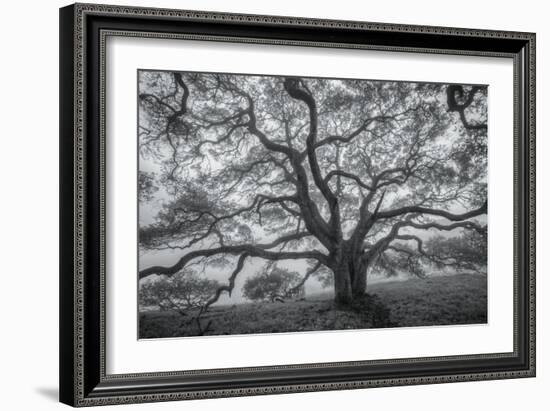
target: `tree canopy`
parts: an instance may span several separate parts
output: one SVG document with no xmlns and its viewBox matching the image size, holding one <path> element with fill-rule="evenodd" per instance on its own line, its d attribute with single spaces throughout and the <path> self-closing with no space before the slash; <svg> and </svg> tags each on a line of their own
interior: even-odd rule
<svg viewBox="0 0 550 411">
<path fill-rule="evenodd" d="M 487 183 L 487 87 L 481 86 L 358 80 L 241 75 L 208 73 L 139 71 L 139 91 L 140 203 L 155 210 L 155 221 L 139 227 L 140 248 L 147 250 L 181 250 L 181 256 L 175 264 L 140 267 L 140 279 L 153 274 L 173 276 L 197 261 L 233 266 L 227 284 L 219 287 L 215 298 L 232 291 L 237 277 L 249 257 L 274 262 L 285 260 L 306 260 L 309 266 L 308 277 L 317 270 L 332 273 L 337 301 L 345 302 L 365 293 L 367 273 L 371 268 L 384 269 L 398 255 L 414 269 L 414 261 L 423 258 L 438 264 L 465 262 L 457 250 L 460 245 L 486 242 Z M 449 239 L 438 244 L 426 240 L 442 232 L 470 238 L 470 242 Z"/>
</svg>

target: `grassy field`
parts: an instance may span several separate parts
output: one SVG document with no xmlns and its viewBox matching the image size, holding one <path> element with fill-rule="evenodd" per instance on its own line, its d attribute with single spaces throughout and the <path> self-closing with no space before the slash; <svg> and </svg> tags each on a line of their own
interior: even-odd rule
<svg viewBox="0 0 550 411">
<path fill-rule="evenodd" d="M 333 304 L 330 294 L 313 296 L 303 301 L 296 301 L 268 303 L 251 303 L 229 306 L 214 306 L 201 318 L 202 327 L 211 322 L 209 330 L 205 335 L 219 335 L 286 332 L 372 328 L 441 325 L 487 323 L 487 278 L 481 275 L 461 274 L 457 275 L 379 283 L 370 285 L 368 290 L 369 294 L 365 300 L 345 309 L 337 307 Z M 198 335 L 198 326 L 187 318 L 173 312 L 152 311 L 140 313 L 140 338 L 156 338 Z"/>
</svg>

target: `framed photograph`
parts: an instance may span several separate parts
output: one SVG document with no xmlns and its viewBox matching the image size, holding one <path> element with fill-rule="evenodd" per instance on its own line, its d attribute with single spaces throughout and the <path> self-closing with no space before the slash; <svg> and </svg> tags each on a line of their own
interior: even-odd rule
<svg viewBox="0 0 550 411">
<path fill-rule="evenodd" d="M 82 406 L 528 377 L 535 377 L 535 34 L 528 33 L 81 4 L 60 9 L 60 175 L 61 199 L 60 336 L 60 400 L 66 404 Z"/>
</svg>

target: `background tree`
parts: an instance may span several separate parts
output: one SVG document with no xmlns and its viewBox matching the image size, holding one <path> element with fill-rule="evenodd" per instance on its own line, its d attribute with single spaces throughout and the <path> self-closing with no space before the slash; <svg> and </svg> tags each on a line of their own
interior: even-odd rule
<svg viewBox="0 0 550 411">
<path fill-rule="evenodd" d="M 201 321 L 201 316 L 207 311 L 213 296 L 221 285 L 216 281 L 200 277 L 195 273 L 187 271 L 182 271 L 170 277 L 163 277 L 141 284 L 139 290 L 139 297 L 140 305 L 146 307 L 150 306 L 157 307 L 162 311 L 173 311 L 185 318 L 183 323 L 186 327 L 193 323 L 197 328 L 197 335 L 203 335 L 210 329 L 211 321 L 204 326 Z"/>
<path fill-rule="evenodd" d="M 196 73 L 140 72 L 139 92 L 140 110 L 140 153 L 143 162 L 156 168 L 154 186 L 162 190 L 162 202 L 155 221 L 140 228 L 140 247 L 148 250 L 177 249 L 183 252 L 176 264 L 147 267 L 140 270 L 140 279 L 153 274 L 172 276 L 191 264 L 209 264 L 212 259 L 224 258 L 235 265 L 227 284 L 219 288 L 215 296 L 231 291 L 247 259 L 261 259 L 267 261 L 304 260 L 312 267 L 332 273 L 336 302 L 345 304 L 366 294 L 368 272 L 383 253 L 399 244 L 408 243 L 409 250 L 419 258 L 423 248 L 414 245 L 421 231 L 432 237 L 434 231 L 445 231 L 457 234 L 463 230 L 483 232 L 487 206 L 486 173 L 487 87 L 379 81 L 345 80 Z M 432 253 L 444 252 L 432 246 Z"/>
<path fill-rule="evenodd" d="M 425 241 L 415 235 L 402 235 L 398 236 L 403 242 L 396 242 L 386 248 L 373 263 L 373 269 L 384 273 L 388 276 L 396 276 L 401 272 L 405 272 L 421 278 L 425 277 L 428 271 L 448 268 L 454 271 L 472 271 L 486 274 L 487 264 L 487 236 L 485 230 L 478 232 L 474 230 L 464 230 L 458 236 L 448 237 L 437 235 Z"/>
<path fill-rule="evenodd" d="M 268 301 L 272 302 L 279 301 L 284 302 L 285 299 L 291 296 L 293 290 L 297 290 L 298 283 L 300 282 L 300 277 L 298 273 L 277 267 L 270 270 L 266 270 L 254 276 L 247 278 L 243 287 L 243 295 L 248 299 L 254 301 Z"/>
</svg>

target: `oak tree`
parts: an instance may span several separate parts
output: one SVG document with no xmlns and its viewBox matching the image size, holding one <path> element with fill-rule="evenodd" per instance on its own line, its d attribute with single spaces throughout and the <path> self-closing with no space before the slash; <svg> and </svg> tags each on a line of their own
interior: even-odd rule
<svg viewBox="0 0 550 411">
<path fill-rule="evenodd" d="M 430 256 L 442 262 L 454 248 L 432 247 L 426 251 L 424 241 L 443 231 L 458 236 L 470 231 L 486 237 L 487 187 L 487 88 L 483 86 L 433 84 L 405 82 L 263 76 L 204 73 L 141 71 L 139 77 L 139 140 L 141 161 L 155 165 L 139 178 L 143 188 L 142 201 L 155 203 L 156 217 L 153 223 L 140 227 L 140 248 L 147 250 L 178 250 L 182 253 L 176 263 L 141 267 L 140 279 L 155 274 L 170 277 L 199 262 L 207 266 L 212 263 L 232 266 L 227 282 L 218 288 L 212 299 L 233 291 L 236 279 L 248 260 L 262 260 L 273 263 L 288 260 L 304 260 L 308 263 L 307 277 L 320 270 L 332 275 L 336 302 L 345 304 L 366 294 L 368 273 L 387 256 L 399 254 L 406 259 Z"/>
</svg>

